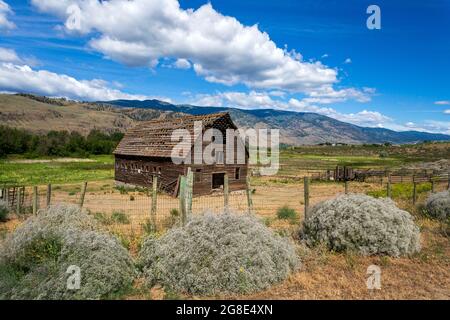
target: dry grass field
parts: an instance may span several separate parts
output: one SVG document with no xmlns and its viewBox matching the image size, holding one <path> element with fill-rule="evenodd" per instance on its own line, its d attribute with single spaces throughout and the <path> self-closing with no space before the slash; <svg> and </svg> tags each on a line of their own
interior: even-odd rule
<svg viewBox="0 0 450 320">
<path fill-rule="evenodd" d="M 409 199 L 396 199 L 399 206 L 412 212 L 421 230 L 422 251 L 411 258 L 369 257 L 361 257 L 354 254 L 329 252 L 324 248 L 307 248 L 298 240 L 298 230 L 303 217 L 303 187 L 302 182 L 258 179 L 254 181 L 253 199 L 255 212 L 263 222 L 277 232 L 293 238 L 302 261 L 302 267 L 285 281 L 265 291 L 250 295 L 204 297 L 186 296 L 165 291 L 162 287 L 155 287 L 150 290 L 144 289 L 140 280 L 136 281 L 135 289 L 123 298 L 130 299 L 201 299 L 205 298 L 232 299 L 450 299 L 450 243 L 447 232 L 448 227 L 421 215 L 418 206 L 413 206 Z M 116 212 L 124 213 L 127 218 L 123 220 L 105 222 L 105 227 L 118 236 L 135 256 L 145 233 L 145 223 L 149 220 L 151 198 L 143 191 L 121 192 L 113 188 L 113 181 L 90 182 L 85 200 L 85 206 L 92 214 L 110 218 Z M 333 197 L 344 192 L 344 184 L 330 183 L 316 183 L 311 186 L 311 205 Z M 158 209 L 157 214 L 161 232 L 172 224 L 170 213 L 171 209 L 178 208 L 178 200 L 161 194 L 158 198 Z M 53 193 L 52 202 L 78 202 L 79 196 L 80 184 L 55 186 Z M 213 211 L 219 211 L 223 204 L 223 197 L 218 194 L 194 199 L 193 206 L 193 214 L 198 214 L 209 208 Z M 377 265 L 382 269 L 381 290 L 368 290 L 366 286 L 367 268 L 371 265 Z M 233 193 L 230 200 L 232 211 L 245 213 L 247 209 L 245 193 Z M 355 183 L 350 183 L 350 192 L 361 193 L 379 190 L 384 187 L 374 183 Z M 277 218 L 277 209 L 286 205 L 296 210 L 298 217 L 294 220 L 281 220 Z M 16 218 L 0 225 L 2 236 L 19 225 L 22 219 Z M 42 185 L 40 201 L 43 207 L 45 201 L 44 188 Z M 426 198 L 427 192 L 419 196 L 419 205 Z M 445 185 L 439 185 L 438 189 L 445 189 Z"/>
</svg>

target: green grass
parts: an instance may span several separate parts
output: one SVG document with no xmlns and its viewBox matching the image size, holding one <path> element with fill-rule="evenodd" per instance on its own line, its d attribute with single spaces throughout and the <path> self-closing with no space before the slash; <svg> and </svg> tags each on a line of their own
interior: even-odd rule
<svg viewBox="0 0 450 320">
<path fill-rule="evenodd" d="M 277 210 L 277 215 L 278 219 L 295 221 L 295 220 L 297 217 L 297 213 L 294 209 L 289 207 L 290 206 L 283 206 Z"/>
<path fill-rule="evenodd" d="M 399 183 L 391 185 L 391 194 L 392 198 L 397 199 L 412 199 L 413 191 L 413 183 Z M 417 196 L 424 193 L 431 191 L 431 183 L 423 183 L 421 184 L 417 184 L 416 188 L 416 192 Z M 366 194 L 378 198 L 382 198 L 387 197 L 387 190 L 385 187 L 383 190 L 370 191 Z"/>
<path fill-rule="evenodd" d="M 112 155 L 103 155 L 99 156 L 93 156 L 89 158 L 95 162 L 65 162 L 37 163 L 15 163 L 12 159 L 4 160 L 0 160 L 0 185 L 4 184 L 17 185 L 32 185 L 52 183 L 72 183 L 86 181 L 96 181 L 100 180 L 113 179 L 114 175 L 114 159 Z"/>
<path fill-rule="evenodd" d="M 332 169 L 339 165 L 340 166 L 349 166 L 361 168 L 389 168 L 400 165 L 405 161 L 400 158 L 372 156 L 355 156 L 333 155 L 298 154 L 294 152 L 285 151 L 281 153 L 280 157 L 281 169 L 279 172 L 280 175 L 292 175 L 296 173 L 296 171 L 303 170 L 321 170 Z"/>
<path fill-rule="evenodd" d="M 111 220 L 116 223 L 123 224 L 129 224 L 130 222 L 130 221 L 125 213 L 121 211 L 114 211 L 111 216 Z"/>
</svg>

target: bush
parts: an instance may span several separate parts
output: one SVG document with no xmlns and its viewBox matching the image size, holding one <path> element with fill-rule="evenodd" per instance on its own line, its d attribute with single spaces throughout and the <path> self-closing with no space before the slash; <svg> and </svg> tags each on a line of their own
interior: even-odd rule
<svg viewBox="0 0 450 320">
<path fill-rule="evenodd" d="M 7 219 L 8 213 L 8 206 L 6 202 L 2 200 L 0 200 L 0 221 L 5 221 Z"/>
<path fill-rule="evenodd" d="M 47 210 L 40 210 L 36 216 L 31 217 L 6 238 L 0 251 L 0 298 L 7 299 L 97 299 L 110 297 L 120 291 L 130 287 L 135 275 L 134 265 L 129 254 L 116 238 L 99 230 L 96 221 L 76 206 L 60 204 L 52 206 Z M 81 273 L 81 285 L 79 290 L 71 290 L 67 288 L 69 266 L 79 266 Z"/>
<path fill-rule="evenodd" d="M 436 193 L 429 196 L 426 202 L 425 206 L 427 213 L 431 216 L 440 220 L 445 220 L 449 219 L 450 215 L 450 191 L 443 191 L 445 192 Z"/>
<path fill-rule="evenodd" d="M 392 256 L 399 256 L 412 254 L 420 250 L 420 237 L 419 228 L 414 224 L 412 216 L 407 212 L 398 208 L 391 199 L 376 199 L 366 195 L 355 194 L 340 196 L 334 199 L 322 202 L 312 208 L 304 222 L 301 235 L 309 246 L 324 243 L 330 250 L 341 251 L 353 251 L 365 255 L 384 254 Z"/>
<path fill-rule="evenodd" d="M 277 210 L 277 215 L 278 219 L 293 220 L 295 220 L 297 216 L 297 214 L 295 210 L 287 206 L 283 206 Z"/>
<path fill-rule="evenodd" d="M 140 263 L 148 285 L 161 284 L 168 290 L 192 294 L 205 295 L 212 295 L 222 293 L 249 293 L 267 288 L 271 285 L 286 278 L 290 272 L 298 267 L 299 263 L 294 247 L 286 240 L 274 234 L 255 217 L 247 215 L 222 214 L 216 215 L 208 213 L 194 218 L 185 226 L 172 229 L 159 239 L 148 237 L 143 243 L 140 253 Z"/>
</svg>

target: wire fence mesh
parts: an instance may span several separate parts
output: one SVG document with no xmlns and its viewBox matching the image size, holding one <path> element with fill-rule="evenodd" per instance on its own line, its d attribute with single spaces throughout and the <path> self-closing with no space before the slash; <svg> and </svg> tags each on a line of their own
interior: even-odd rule
<svg viewBox="0 0 450 320">
<path fill-rule="evenodd" d="M 88 182 L 84 198 L 83 207 L 109 229 L 123 233 L 138 234 L 152 229 L 152 190 L 142 188 L 132 189 L 116 188 L 113 182 L 107 181 Z M 255 179 L 250 190 L 253 212 L 263 218 L 276 218 L 277 210 L 284 206 L 288 206 L 296 211 L 301 221 L 304 216 L 304 186 L 302 181 L 287 181 L 269 182 Z M 63 203 L 81 204 L 83 184 L 56 184 L 51 186 L 50 199 L 47 185 L 37 186 L 37 209 L 46 208 L 48 204 Z M 154 220 L 157 230 L 163 230 L 172 226 L 180 219 L 180 199 L 158 192 Z M 34 186 L 20 186 L 15 188 L 15 193 L 9 189 L 8 198 L 11 210 L 19 216 L 25 217 L 33 212 L 34 192 Z M 310 206 L 344 193 L 346 189 L 344 183 L 332 182 L 315 182 L 310 185 L 309 194 L 309 202 Z M 192 215 L 200 214 L 206 211 L 214 213 L 220 213 L 224 211 L 224 193 L 218 193 L 205 196 L 194 197 L 192 201 Z M 373 181 L 369 182 L 348 182 L 347 189 L 348 193 L 364 193 L 379 196 L 386 196 L 386 182 Z M 246 191 L 230 192 L 228 208 L 231 212 L 246 214 L 249 210 Z M 404 197 L 408 199 L 412 196 L 412 188 L 409 183 L 398 184 L 404 194 L 394 192 L 393 197 Z M 431 183 L 421 183 L 418 188 L 419 197 L 422 202 L 431 191 Z M 448 187 L 446 183 L 437 183 L 434 187 L 434 192 L 445 191 Z M 5 188 L 0 196 L 5 198 Z"/>
</svg>

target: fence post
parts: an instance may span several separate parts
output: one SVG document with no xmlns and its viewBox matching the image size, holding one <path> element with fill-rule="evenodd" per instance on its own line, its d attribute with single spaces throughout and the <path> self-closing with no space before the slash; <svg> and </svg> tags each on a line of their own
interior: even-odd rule
<svg viewBox="0 0 450 320">
<path fill-rule="evenodd" d="M 152 192 L 151 211 L 151 222 L 154 229 L 156 232 L 156 220 L 157 200 L 157 194 L 158 180 L 158 176 L 155 174 L 152 179 Z"/>
<path fill-rule="evenodd" d="M 383 177 L 381 174 L 380 179 L 380 186 L 383 186 Z"/>
<path fill-rule="evenodd" d="M 229 178 L 227 173 L 225 173 L 224 178 L 224 212 L 228 213 L 229 209 Z"/>
<path fill-rule="evenodd" d="M 51 202 L 51 196 L 52 188 L 51 184 L 48 184 L 47 187 L 47 201 L 46 203 L 47 207 L 50 206 Z"/>
<path fill-rule="evenodd" d="M 17 190 L 17 195 L 16 212 L 18 214 L 20 214 L 21 208 L 21 187 L 18 187 Z"/>
<path fill-rule="evenodd" d="M 432 176 L 431 181 L 431 192 L 434 193 L 435 193 L 435 181 Z"/>
<path fill-rule="evenodd" d="M 186 213 L 185 190 L 186 192 L 186 177 L 184 176 L 180 176 L 180 190 L 179 194 L 180 208 L 181 217 L 183 226 L 186 225 L 187 220 Z"/>
<path fill-rule="evenodd" d="M 450 171 L 448 174 L 448 180 L 447 189 L 450 190 Z"/>
<path fill-rule="evenodd" d="M 26 193 L 26 189 L 24 185 L 21 189 L 21 199 L 20 197 L 21 201 L 21 207 L 23 207 L 23 205 L 25 201 Z M 20 209 L 22 210 L 22 208 Z"/>
<path fill-rule="evenodd" d="M 413 202 L 414 206 L 416 204 L 417 192 L 417 184 L 415 180 L 415 176 L 413 174 Z"/>
<path fill-rule="evenodd" d="M 347 180 L 346 179 L 344 184 L 345 190 L 345 194 L 347 195 L 349 192 L 349 185 Z"/>
<path fill-rule="evenodd" d="M 248 210 L 248 214 L 252 214 L 253 210 L 253 203 L 251 193 L 252 193 L 250 181 L 250 176 L 247 175 L 246 180 L 246 190 L 247 198 Z"/>
<path fill-rule="evenodd" d="M 6 203 L 7 207 L 9 207 L 9 189 L 8 187 L 4 189 L 4 199 Z"/>
<path fill-rule="evenodd" d="M 188 170 L 186 180 L 186 216 L 188 221 L 191 217 L 192 213 L 193 190 L 193 173 L 190 167 Z"/>
<path fill-rule="evenodd" d="M 304 217 L 306 221 L 306 219 L 308 215 L 309 207 L 309 188 L 310 182 L 309 177 L 304 177 Z"/>
<path fill-rule="evenodd" d="M 80 205 L 79 203 L 80 208 L 82 208 L 84 204 L 85 195 L 87 187 L 87 182 L 84 182 L 82 186 L 82 188 L 80 200 Z"/>
<path fill-rule="evenodd" d="M 38 188 L 37 186 L 33 186 L 33 215 L 35 215 L 37 214 L 38 200 Z"/>
<path fill-rule="evenodd" d="M 388 176 L 387 187 L 387 197 L 390 198 L 391 198 L 391 175 Z"/>
</svg>

